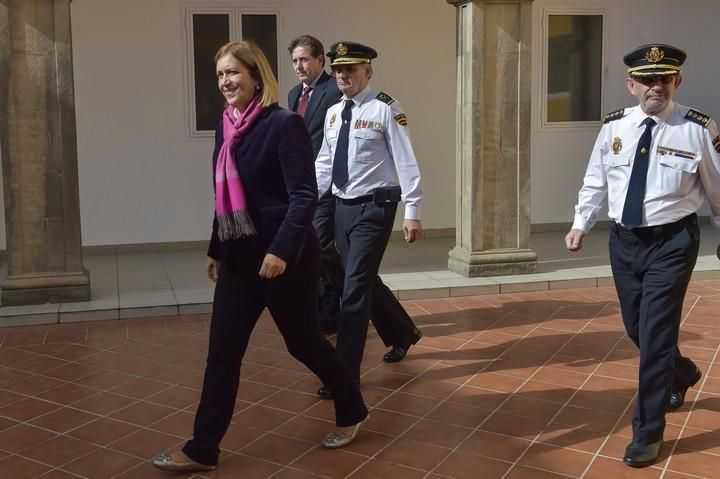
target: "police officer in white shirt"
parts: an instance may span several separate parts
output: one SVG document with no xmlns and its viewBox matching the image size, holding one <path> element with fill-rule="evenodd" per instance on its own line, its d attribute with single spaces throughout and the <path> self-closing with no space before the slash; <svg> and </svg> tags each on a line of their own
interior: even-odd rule
<svg viewBox="0 0 720 479">
<path fill-rule="evenodd" d="M 716 123 L 705 114 L 676 103 L 672 99 L 682 80 L 680 73 L 686 54 L 677 48 L 663 44 L 649 44 L 637 48 L 623 58 L 628 68 L 627 89 L 638 99 L 639 105 L 608 114 L 594 146 L 576 207 L 573 227 L 564 240 L 569 251 L 578 251 L 582 246 L 582 239 L 595 222 L 605 196 L 608 195 L 608 214 L 612 222 L 609 245 L 611 265 L 625 328 L 629 337 L 640 349 L 639 388 L 633 419 L 633 438 L 626 450 L 623 462 L 634 467 L 644 467 L 656 461 L 662 446 L 666 412 L 681 407 L 687 390 L 701 379 L 701 371 L 691 360 L 680 355 L 678 337 L 683 302 L 699 249 L 699 229 L 695 212 L 708 198 L 714 226 L 720 228 L 720 139 Z"/>
<path fill-rule="evenodd" d="M 394 347 L 383 357 L 386 362 L 395 362 L 404 358 L 410 346 L 416 343 L 422 335 L 400 304 L 378 277 L 378 270 L 391 233 L 398 203 L 402 201 L 405 207 L 404 238 L 408 243 L 419 239 L 422 231 L 419 208 L 422 194 L 420 174 L 410 140 L 407 118 L 397 101 L 388 95 L 371 90 L 368 84 L 373 72 L 370 61 L 378 55 L 374 49 L 354 42 L 339 42 L 332 45 L 328 53 L 338 87 L 343 94 L 342 100 L 328 109 L 324 127 L 324 140 L 316 160 L 316 171 L 320 196 L 331 188 L 337 202 L 335 220 L 336 244 L 345 268 L 345 279 L 337 341 L 337 350 L 358 382 L 370 314 L 371 295 L 382 295 L 392 301 L 383 301 L 384 312 L 373 306 L 373 323 L 384 342 Z M 325 387 L 320 389 L 319 396 L 326 397 Z"/>
</svg>

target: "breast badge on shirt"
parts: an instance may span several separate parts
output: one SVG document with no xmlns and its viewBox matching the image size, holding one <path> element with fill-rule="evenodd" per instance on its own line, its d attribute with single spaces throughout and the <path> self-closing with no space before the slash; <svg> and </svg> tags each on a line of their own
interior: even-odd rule
<svg viewBox="0 0 720 479">
<path fill-rule="evenodd" d="M 333 127 L 334 124 L 336 120 L 337 116 L 337 114 L 335 113 L 333 113 L 332 117 L 331 117 L 329 122 L 328 127 Z"/>
<path fill-rule="evenodd" d="M 615 137 L 613 140 L 612 146 L 613 154 L 618 156 L 622 149 L 622 141 L 620 137 Z"/>
<path fill-rule="evenodd" d="M 657 155 L 666 155 L 673 156 L 686 159 L 695 159 L 697 155 L 693 152 L 686 151 L 674 148 L 663 146 L 657 146 Z"/>
</svg>

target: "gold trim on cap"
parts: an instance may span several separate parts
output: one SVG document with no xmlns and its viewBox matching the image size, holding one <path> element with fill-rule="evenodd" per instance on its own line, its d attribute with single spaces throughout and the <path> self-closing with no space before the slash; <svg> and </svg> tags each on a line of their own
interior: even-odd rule
<svg viewBox="0 0 720 479">
<path fill-rule="evenodd" d="M 650 76 L 674 76 L 679 74 L 682 72 L 679 70 L 675 71 L 671 71 L 651 72 L 634 72 L 630 73 L 631 77 Z"/>
<path fill-rule="evenodd" d="M 638 72 L 644 70 L 652 69 L 663 68 L 670 70 L 674 72 L 679 72 L 680 68 L 678 66 L 669 64 L 651 64 L 649 65 L 645 65 L 634 67 L 627 69 L 628 73 Z M 638 73 L 641 74 L 652 74 L 650 73 Z M 654 74 L 660 74 L 659 72 Z"/>
<path fill-rule="evenodd" d="M 351 64 L 366 63 L 370 63 L 370 59 L 366 58 L 344 57 L 342 58 L 336 58 L 331 64 L 331 66 L 342 64 Z"/>
</svg>

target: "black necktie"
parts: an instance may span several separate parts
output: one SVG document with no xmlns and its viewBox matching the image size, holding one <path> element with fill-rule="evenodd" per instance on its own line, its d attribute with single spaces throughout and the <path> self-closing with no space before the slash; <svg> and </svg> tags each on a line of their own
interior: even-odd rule
<svg viewBox="0 0 720 479">
<path fill-rule="evenodd" d="M 348 155 L 349 133 L 351 118 L 351 111 L 353 104 L 353 100 L 346 100 L 341 114 L 342 124 L 340 130 L 333 162 L 332 177 L 332 181 L 338 188 L 342 188 L 348 181 Z"/>
<path fill-rule="evenodd" d="M 637 147 L 627 193 L 623 209 L 622 222 L 624 226 L 631 229 L 639 226 L 642 222 L 642 216 L 644 200 L 646 188 L 652 130 L 653 127 L 656 123 L 653 119 L 648 117 L 641 123 L 645 125 L 645 130 L 641 136 Z"/>
</svg>

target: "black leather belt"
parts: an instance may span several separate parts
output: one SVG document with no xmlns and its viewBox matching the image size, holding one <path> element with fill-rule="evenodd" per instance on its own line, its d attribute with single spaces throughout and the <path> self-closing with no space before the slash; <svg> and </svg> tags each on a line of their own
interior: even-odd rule
<svg viewBox="0 0 720 479">
<path fill-rule="evenodd" d="M 632 229 L 629 229 L 617 223 L 614 223 L 613 227 L 615 231 L 625 235 L 633 235 L 642 238 L 663 238 L 671 236 L 681 231 L 690 225 L 697 225 L 697 215 L 694 213 L 675 222 L 656 226 L 641 227 Z"/>
<path fill-rule="evenodd" d="M 373 195 L 369 194 L 354 198 L 343 198 L 337 197 L 338 202 L 342 203 L 344 205 L 357 205 L 367 203 L 373 201 Z"/>
</svg>

